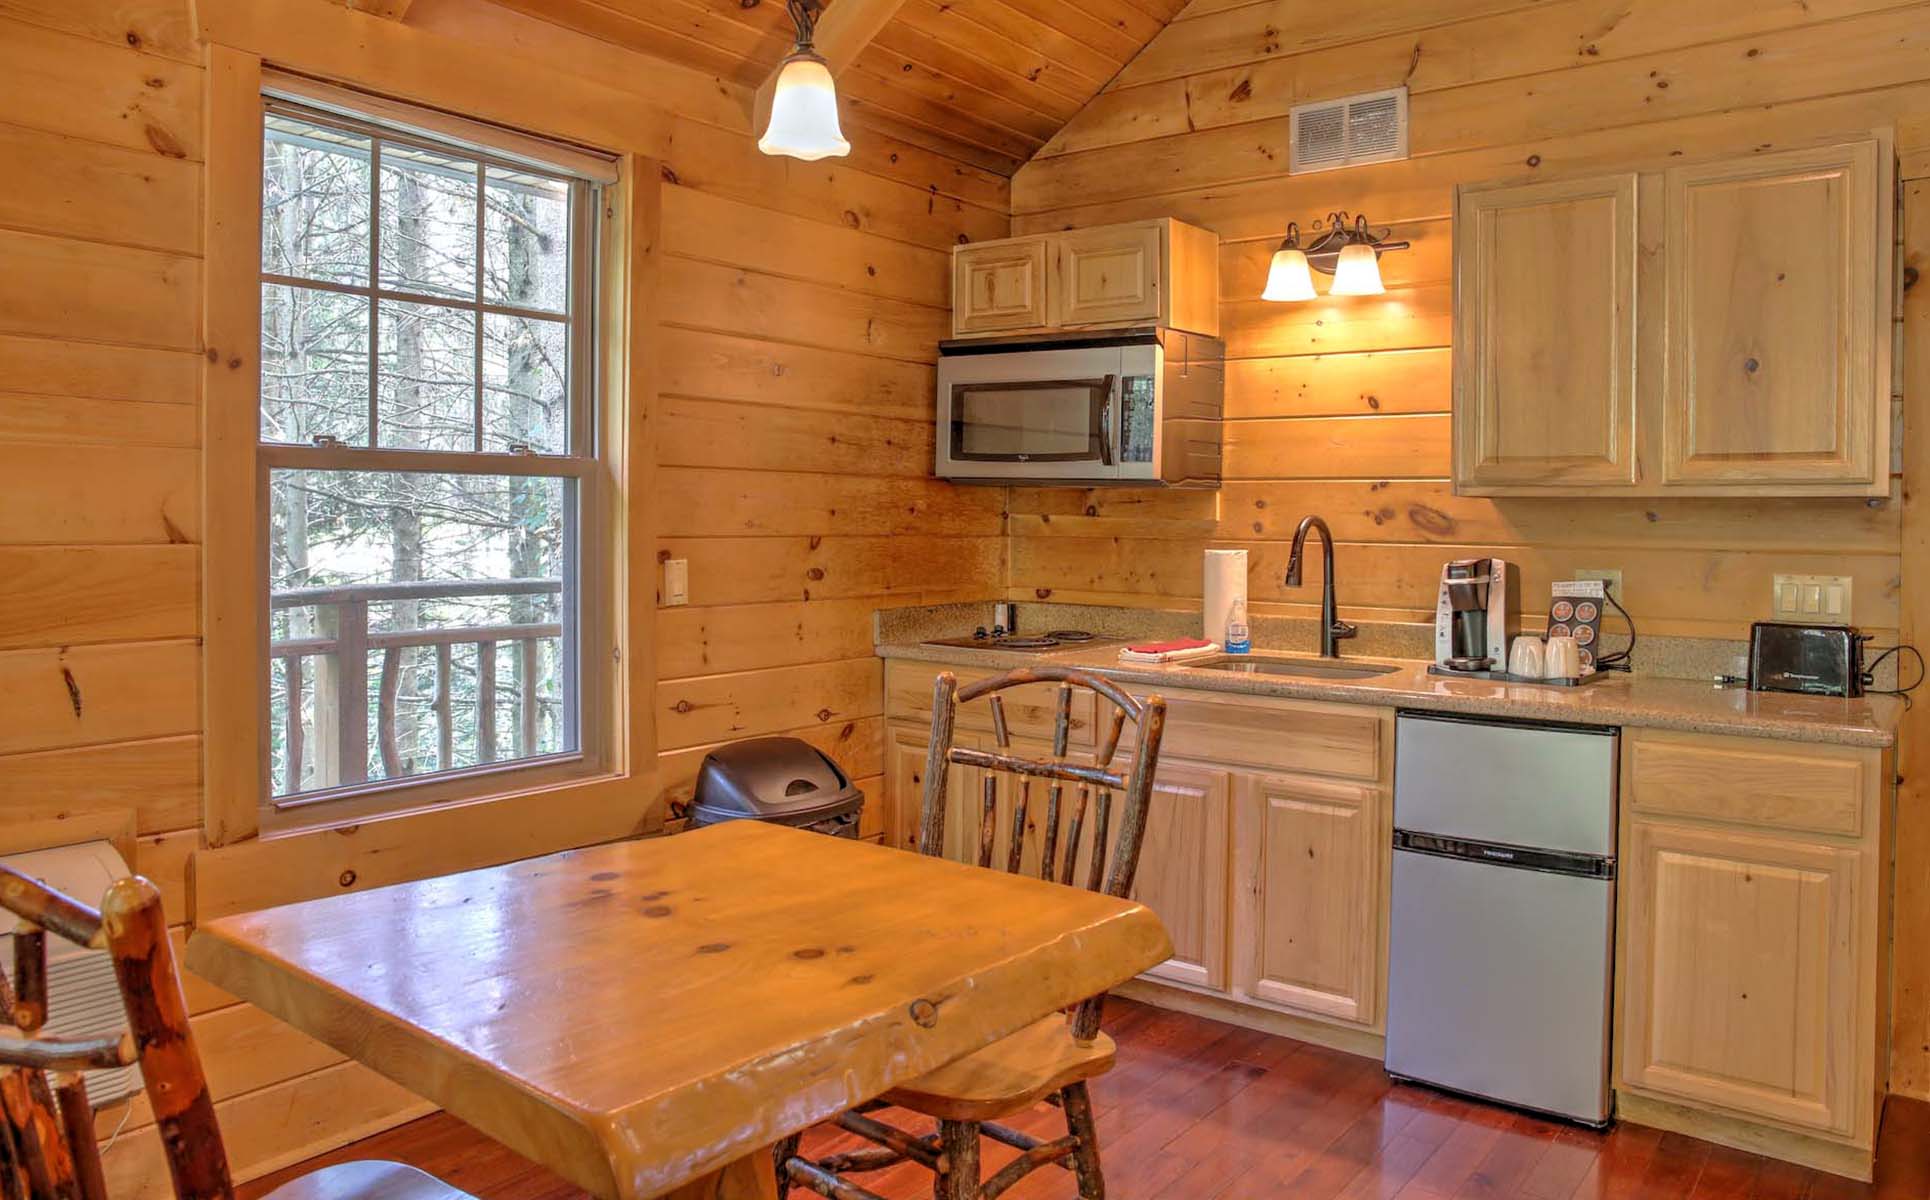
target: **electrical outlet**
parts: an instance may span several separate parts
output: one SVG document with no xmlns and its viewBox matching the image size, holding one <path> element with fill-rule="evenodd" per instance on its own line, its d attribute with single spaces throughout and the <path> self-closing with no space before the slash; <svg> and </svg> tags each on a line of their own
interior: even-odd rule
<svg viewBox="0 0 1930 1200">
<path fill-rule="evenodd" d="M 1849 624 L 1852 618 L 1853 577 L 1816 575 L 1776 574 L 1773 579 L 1772 606 L 1773 620 L 1817 624 Z"/>
<path fill-rule="evenodd" d="M 1623 572 L 1619 569 L 1580 569 L 1574 572 L 1574 578 L 1581 581 L 1600 580 L 1606 583 L 1608 592 L 1620 602 L 1623 597 Z"/>
<path fill-rule="evenodd" d="M 662 604 L 667 607 L 688 605 L 688 559 L 666 559 L 663 564 L 663 595 Z"/>
</svg>

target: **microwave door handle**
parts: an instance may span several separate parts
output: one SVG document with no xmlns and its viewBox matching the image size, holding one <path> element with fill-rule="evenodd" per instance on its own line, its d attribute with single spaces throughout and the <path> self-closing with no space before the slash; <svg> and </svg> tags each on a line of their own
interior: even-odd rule
<svg viewBox="0 0 1930 1200">
<path fill-rule="evenodd" d="M 1108 467 L 1114 465 L 1113 428 L 1113 415 L 1119 395 L 1118 375 L 1106 375 L 1103 382 L 1104 396 L 1099 415 L 1100 453 L 1101 464 Z"/>
</svg>

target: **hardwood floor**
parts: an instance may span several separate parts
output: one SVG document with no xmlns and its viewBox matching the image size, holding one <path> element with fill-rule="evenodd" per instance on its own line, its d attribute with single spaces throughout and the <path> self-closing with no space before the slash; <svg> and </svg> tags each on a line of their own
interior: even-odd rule
<svg viewBox="0 0 1930 1200">
<path fill-rule="evenodd" d="M 1877 1182 L 1860 1184 L 1677 1135 L 1626 1124 L 1599 1134 L 1388 1081 L 1377 1062 L 1186 1015 L 1115 1000 L 1107 1026 L 1120 1045 L 1118 1067 L 1093 1085 L 1112 1200 L 1323 1200 L 1481 1198 L 1761 1200 L 1930 1200 L 1930 1105 L 1900 1099 L 1889 1102 Z M 583 1193 L 445 1115 L 407 1125 L 241 1189 L 241 1200 L 255 1200 L 283 1179 L 326 1162 L 355 1158 L 390 1158 L 414 1164 L 485 1200 L 577 1200 Z M 904 1166 L 863 1180 L 891 1200 L 929 1197 L 929 1175 Z M 1077 1194 L 1068 1173 L 1045 1170 L 1006 1194 L 1068 1200 Z M 1044 1133 L 1060 1118 L 1057 1110 L 1042 1106 L 1016 1125 Z M 806 1140 L 808 1152 L 842 1144 L 838 1136 L 818 1132 Z M 1012 1153 L 988 1144 L 987 1174 Z"/>
</svg>

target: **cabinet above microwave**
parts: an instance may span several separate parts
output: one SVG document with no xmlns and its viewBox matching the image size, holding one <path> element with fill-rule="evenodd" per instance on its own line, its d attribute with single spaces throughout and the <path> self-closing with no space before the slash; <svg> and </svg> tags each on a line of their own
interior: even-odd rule
<svg viewBox="0 0 1930 1200">
<path fill-rule="evenodd" d="M 1211 337 L 1219 336 L 1219 237 L 1210 231 L 1166 218 L 1090 228 L 1042 233 L 953 248 L 953 333 L 956 338 L 1006 336 L 1054 330 L 1156 325 Z"/>
</svg>

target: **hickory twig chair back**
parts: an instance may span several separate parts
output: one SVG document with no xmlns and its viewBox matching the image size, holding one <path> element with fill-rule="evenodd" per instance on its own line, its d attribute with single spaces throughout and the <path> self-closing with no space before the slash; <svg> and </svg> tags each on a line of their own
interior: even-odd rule
<svg viewBox="0 0 1930 1200">
<path fill-rule="evenodd" d="M 971 819 L 978 865 L 1016 874 L 1027 868 L 1047 880 L 1125 898 L 1131 893 L 1142 847 L 1165 719 L 1165 702 L 1155 695 L 1140 701 L 1110 681 L 1067 667 L 1043 666 L 1013 670 L 960 688 L 950 671 L 936 676 L 918 847 L 926 856 L 945 854 L 948 820 Z M 992 1200 L 1033 1171 L 1053 1164 L 1075 1171 L 1081 1200 L 1103 1200 L 1105 1189 L 1087 1081 L 1111 1068 L 1115 1046 L 1099 1029 L 1104 996 L 1089 997 L 1068 1015 L 1054 1015 L 838 1118 L 837 1125 L 874 1145 L 812 1161 L 798 1156 L 795 1136 L 777 1147 L 778 1196 L 798 1185 L 834 1200 L 878 1200 L 876 1194 L 844 1177 L 911 1161 L 933 1172 L 935 1200 Z M 1034 759 L 1014 754 L 1005 693 L 1016 687 L 1057 683 L 1050 756 Z M 1091 763 L 1068 756 L 1075 689 L 1086 689 L 1102 700 L 1101 740 Z M 989 704 L 995 749 L 983 750 L 955 745 L 957 706 L 984 699 Z M 1000 1123 L 1044 1100 L 1064 1110 L 1067 1135 L 1046 1141 Z M 901 1107 L 939 1120 L 937 1132 L 918 1137 L 870 1115 L 884 1107 Z M 981 1137 L 1015 1148 L 1019 1154 L 989 1178 L 980 1180 Z M 953 767 L 978 773 L 977 794 L 952 799 Z M 1112 769 L 1128 725 L 1133 731 L 1129 764 L 1123 772 Z"/>
<path fill-rule="evenodd" d="M 109 1200 L 91 1106 L 81 1071 L 137 1064 L 177 1200 L 234 1200 L 229 1163 L 196 1044 L 158 889 L 143 877 L 124 878 L 110 886 L 98 912 L 19 872 L 0 865 L 0 907 L 15 917 L 12 984 L 0 977 L 0 1154 L 0 1200 Z M 111 955 L 130 1032 L 103 1038 L 68 1040 L 39 1036 L 48 1015 L 47 934 Z M 473 1200 L 413 1167 L 388 1162 L 349 1162 L 312 1172 L 273 1190 L 265 1200 Z"/>
</svg>

